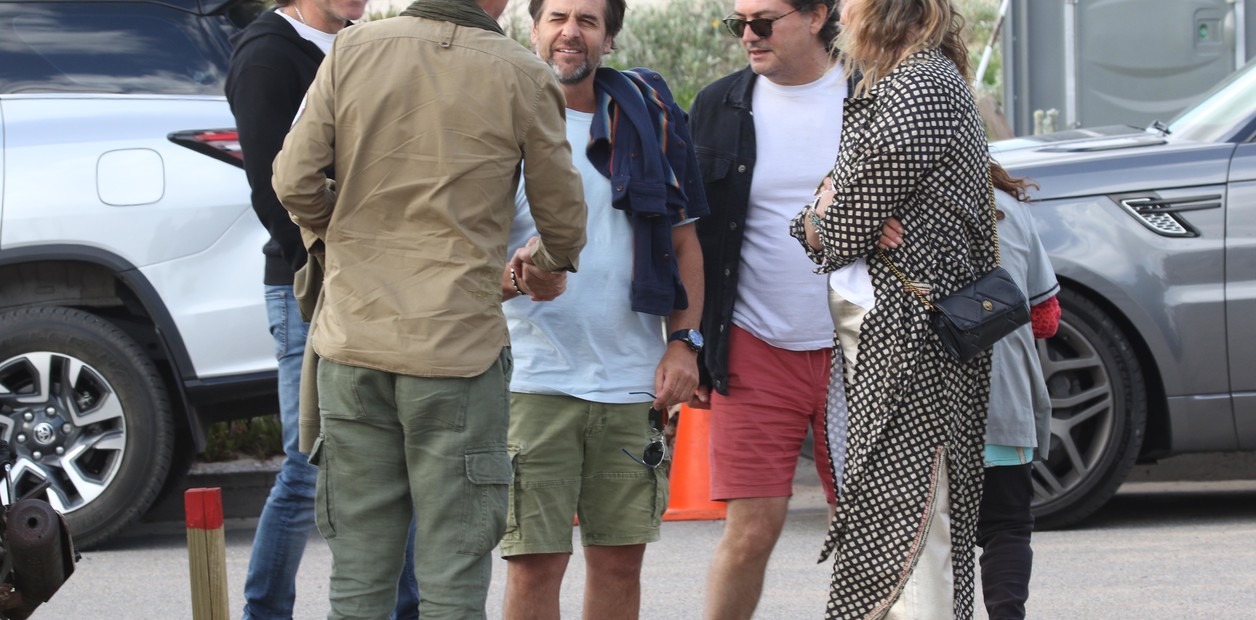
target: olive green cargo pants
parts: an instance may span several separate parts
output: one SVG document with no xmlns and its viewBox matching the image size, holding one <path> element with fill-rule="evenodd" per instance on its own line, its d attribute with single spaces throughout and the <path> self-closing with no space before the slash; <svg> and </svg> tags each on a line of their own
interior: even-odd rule
<svg viewBox="0 0 1256 620">
<path fill-rule="evenodd" d="M 420 613 L 425 620 L 483 618 L 491 574 L 491 552 L 504 534 L 512 467 L 506 449 L 511 358 L 507 348 L 484 374 L 469 378 L 427 378 L 407 376 L 320 360 L 318 372 L 321 430 L 310 458 L 319 467 L 316 495 L 317 524 L 333 555 L 329 619 L 387 619 L 394 604 L 406 538 L 412 514 L 416 523 L 415 572 L 420 586 Z"/>
</svg>

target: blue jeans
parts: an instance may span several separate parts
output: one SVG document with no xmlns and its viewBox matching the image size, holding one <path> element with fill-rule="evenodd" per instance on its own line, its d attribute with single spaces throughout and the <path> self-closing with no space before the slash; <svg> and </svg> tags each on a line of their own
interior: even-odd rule
<svg viewBox="0 0 1256 620">
<path fill-rule="evenodd" d="M 245 585 L 244 620 L 290 619 L 293 613 L 296 574 L 311 531 L 315 525 L 314 505 L 317 470 L 298 449 L 299 386 L 302 360 L 309 325 L 301 319 L 291 285 L 266 285 L 265 290 L 270 329 L 275 344 L 278 363 L 278 391 L 285 457 L 257 525 Z M 410 543 L 405 552 L 405 568 L 398 585 L 398 601 L 392 617 L 398 620 L 410 620 L 418 617 L 418 593 L 413 571 L 413 527 Z"/>
</svg>

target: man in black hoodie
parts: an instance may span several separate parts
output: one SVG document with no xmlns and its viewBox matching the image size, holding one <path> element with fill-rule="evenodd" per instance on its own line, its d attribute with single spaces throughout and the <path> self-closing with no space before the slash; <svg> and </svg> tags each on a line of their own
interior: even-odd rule
<svg viewBox="0 0 1256 620">
<path fill-rule="evenodd" d="M 278 361 L 279 399 L 286 457 L 258 522 L 245 588 L 244 619 L 292 618 L 296 574 L 314 519 L 316 469 L 298 449 L 298 400 L 301 365 L 308 327 L 299 314 L 293 291 L 294 273 L 308 261 L 299 230 L 275 195 L 271 182 L 273 161 L 294 121 L 306 92 L 337 33 L 364 13 L 365 0 L 290 0 L 278 2 L 278 10 L 265 12 L 233 39 L 234 51 L 225 91 L 235 118 L 254 210 L 271 236 L 264 246 L 266 303 Z M 412 541 L 399 585 L 395 618 L 417 618 L 418 593 L 413 574 Z"/>
</svg>

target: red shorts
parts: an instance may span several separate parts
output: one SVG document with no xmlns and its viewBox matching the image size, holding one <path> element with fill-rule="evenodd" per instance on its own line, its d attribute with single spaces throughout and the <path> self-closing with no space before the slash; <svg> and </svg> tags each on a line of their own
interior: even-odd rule
<svg viewBox="0 0 1256 620">
<path fill-rule="evenodd" d="M 733 325 L 730 340 L 728 396 L 712 392 L 710 435 L 711 499 L 718 500 L 758 497 L 791 497 L 797 464 L 808 426 L 813 430 L 815 464 L 828 501 L 835 503 L 835 493 L 830 461 L 826 450 L 824 420 L 830 369 L 831 349 L 792 351 L 776 348 Z"/>
</svg>

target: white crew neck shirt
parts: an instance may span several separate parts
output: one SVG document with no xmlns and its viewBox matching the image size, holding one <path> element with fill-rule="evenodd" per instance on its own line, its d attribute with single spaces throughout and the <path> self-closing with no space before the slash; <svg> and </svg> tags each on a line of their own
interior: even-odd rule
<svg viewBox="0 0 1256 620">
<path fill-rule="evenodd" d="M 756 146 L 756 157 L 742 248 L 733 323 L 773 346 L 784 350 L 805 351 L 831 347 L 833 326 L 828 307 L 827 277 L 813 273 L 815 266 L 789 232 L 790 221 L 813 199 L 817 185 L 832 169 L 840 147 L 842 102 L 847 97 L 847 84 L 840 66 L 836 66 L 812 83 L 794 86 L 779 85 L 762 76 L 757 77 L 752 100 Z"/>
<path fill-rule="evenodd" d="M 282 7 L 276 9 L 276 13 L 288 21 L 294 28 L 299 36 L 317 46 L 325 55 L 329 53 L 336 36 L 336 34 L 323 32 L 307 25 L 283 12 Z"/>
<path fill-rule="evenodd" d="M 633 259 L 633 227 L 625 211 L 612 207 L 613 194 L 610 180 L 601 174 L 588 159 L 585 148 L 589 141 L 594 114 L 567 109 L 567 138 L 573 149 L 573 165 L 581 176 L 588 213 L 585 250 L 581 251 L 579 272 L 567 274 L 567 291 L 551 302 L 533 302 L 529 297 L 515 297 L 502 304 L 510 333 L 514 366 L 510 386 L 512 392 L 571 396 L 592 402 L 614 404 L 652 402 L 655 370 L 666 349 L 663 317 L 632 311 L 630 295 Z M 521 182 L 516 195 L 516 212 L 510 237 L 508 257 L 537 233 L 524 188 Z"/>
</svg>

